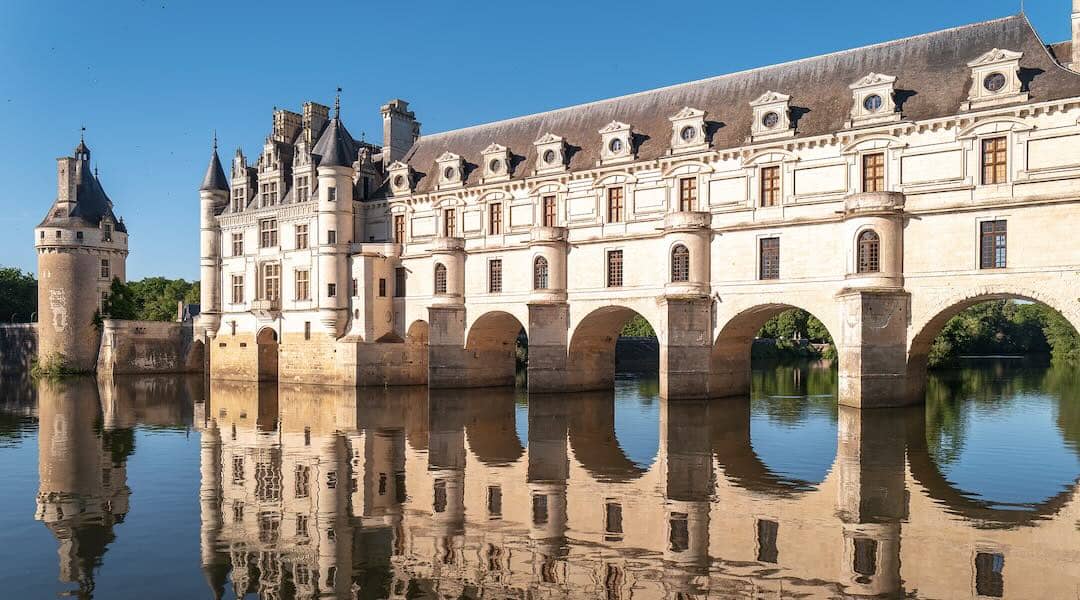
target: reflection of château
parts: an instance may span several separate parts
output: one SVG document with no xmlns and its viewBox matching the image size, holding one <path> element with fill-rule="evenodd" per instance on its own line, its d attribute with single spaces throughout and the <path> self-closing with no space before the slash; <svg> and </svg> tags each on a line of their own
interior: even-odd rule
<svg viewBox="0 0 1080 600">
<path fill-rule="evenodd" d="M 499 389 L 460 394 L 404 388 L 374 394 L 350 389 L 304 387 L 260 388 L 254 384 L 213 384 L 202 422 L 202 564 L 219 598 L 231 583 L 237 595 L 254 592 L 261 598 L 466 596 L 656 598 L 772 596 L 824 597 L 916 594 L 929 597 L 1053 597 L 1071 594 L 1080 578 L 1073 525 L 1080 516 L 1072 493 L 1022 514 L 964 505 L 926 456 L 922 410 L 862 411 L 840 407 L 836 460 L 823 481 L 801 486 L 773 475 L 751 446 L 749 401 L 667 402 L 661 408 L 660 451 L 650 468 L 636 466 L 618 444 L 611 394 L 529 397 L 527 439 L 518 438 L 513 392 Z"/>
</svg>

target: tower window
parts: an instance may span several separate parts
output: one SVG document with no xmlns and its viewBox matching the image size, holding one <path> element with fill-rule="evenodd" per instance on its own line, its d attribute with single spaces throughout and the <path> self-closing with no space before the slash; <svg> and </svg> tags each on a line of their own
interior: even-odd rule
<svg viewBox="0 0 1080 600">
<path fill-rule="evenodd" d="M 387 280 L 384 278 L 379 278 L 378 283 L 378 297 L 386 297 L 387 293 Z M 354 296 L 359 294 L 354 293 Z"/>
<path fill-rule="evenodd" d="M 760 173 L 761 177 L 760 188 L 760 206 L 765 207 L 769 207 L 778 205 L 780 200 L 781 187 L 780 182 L 780 170 L 779 166 L 771 166 L 762 168 Z"/>
<path fill-rule="evenodd" d="M 337 200 L 336 187 L 330 186 L 327 189 L 327 200 L 332 202 Z"/>
<path fill-rule="evenodd" d="M 446 237 L 454 237 L 456 230 L 456 215 L 454 209 L 444 209 L 443 214 L 443 235 Z"/>
<path fill-rule="evenodd" d="M 493 259 L 488 262 L 489 280 L 489 293 L 502 293 L 502 263 L 501 259 Z"/>
<path fill-rule="evenodd" d="M 337 290 L 335 283 L 327 283 L 327 298 L 335 298 Z"/>
<path fill-rule="evenodd" d="M 102 259 L 100 267 L 100 275 L 102 279 L 111 279 L 111 267 L 110 263 L 108 259 Z"/>
<path fill-rule="evenodd" d="M 538 256 L 534 262 L 534 289 L 539 290 L 546 290 L 549 286 L 549 267 L 547 259 L 542 256 Z"/>
<path fill-rule="evenodd" d="M 406 293 L 406 271 L 404 267 L 395 267 L 395 282 L 394 297 L 405 297 Z"/>
<path fill-rule="evenodd" d="M 696 177 L 687 177 L 679 180 L 679 211 L 683 212 L 694 211 L 697 203 L 698 182 Z"/>
<path fill-rule="evenodd" d="M 862 174 L 863 192 L 877 192 L 884 191 L 885 187 L 885 166 L 884 153 L 873 153 L 862 156 Z"/>
<path fill-rule="evenodd" d="M 779 260 L 779 238 L 775 237 L 763 238 L 759 240 L 759 279 L 764 280 L 779 279 L 780 275 Z"/>
<path fill-rule="evenodd" d="M 397 244 L 403 244 L 405 240 L 405 215 L 393 215 L 393 241 Z"/>
<path fill-rule="evenodd" d="M 307 249 L 309 245 L 308 224 L 297 224 L 295 227 L 295 243 L 296 249 Z"/>
<path fill-rule="evenodd" d="M 1006 268 L 1007 221 L 1003 220 L 980 222 L 980 269 Z"/>
<path fill-rule="evenodd" d="M 103 241 L 108 242 L 112 242 L 112 236 L 113 228 L 110 223 L 103 223 L 102 226 L 103 235 L 102 236 Z M 59 238 L 59 231 L 57 236 Z"/>
<path fill-rule="evenodd" d="M 489 235 L 498 235 L 502 233 L 502 204 L 497 202 L 489 205 Z"/>
<path fill-rule="evenodd" d="M 84 240 L 84 232 L 82 231 L 77 231 L 76 234 L 76 239 L 80 241 Z"/>
<path fill-rule="evenodd" d="M 447 293 L 447 268 L 442 264 L 440 263 L 435 265 L 434 274 L 434 293 L 438 295 Z"/>
<path fill-rule="evenodd" d="M 872 230 L 866 230 L 861 233 L 858 238 L 857 253 L 857 273 L 875 273 L 880 271 L 880 240 L 878 234 Z"/>
<path fill-rule="evenodd" d="M 689 260 L 690 258 L 689 251 L 685 245 L 678 244 L 672 249 L 671 258 L 671 282 L 685 282 L 689 281 Z"/>
<path fill-rule="evenodd" d="M 552 195 L 542 197 L 542 225 L 545 227 L 552 227 L 556 226 L 556 197 Z"/>
<path fill-rule="evenodd" d="M 624 219 L 624 191 L 622 187 L 613 187 L 607 189 L 607 198 L 608 202 L 607 211 L 608 222 L 622 222 Z"/>
<path fill-rule="evenodd" d="M 333 245 L 337 243 L 336 230 L 328 230 L 327 235 L 327 245 Z"/>
<path fill-rule="evenodd" d="M 981 144 L 982 152 L 982 183 L 986 185 L 1007 183 L 1007 139 L 1003 136 L 983 139 Z"/>
<path fill-rule="evenodd" d="M 607 282 L 606 280 L 607 287 L 621 287 L 623 284 L 623 254 L 622 250 L 611 250 L 606 253 L 607 263 Z"/>
</svg>

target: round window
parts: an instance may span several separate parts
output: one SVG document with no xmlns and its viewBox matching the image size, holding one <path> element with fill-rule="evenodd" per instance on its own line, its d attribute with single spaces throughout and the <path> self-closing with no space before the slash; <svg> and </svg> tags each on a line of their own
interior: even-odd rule
<svg viewBox="0 0 1080 600">
<path fill-rule="evenodd" d="M 985 89 L 991 92 L 999 92 L 1005 87 L 1006 81 L 1005 75 L 999 72 L 995 72 L 985 77 L 983 83 Z"/>
<path fill-rule="evenodd" d="M 448 180 L 453 179 L 454 177 L 455 171 L 453 167 L 446 167 L 444 170 L 444 178 Z"/>
<path fill-rule="evenodd" d="M 543 153 L 543 159 L 544 163 L 549 164 L 554 163 L 556 155 L 554 151 L 549 149 Z"/>
<path fill-rule="evenodd" d="M 692 140 L 696 137 L 696 129 L 691 126 L 686 126 L 681 130 L 680 135 L 681 139 L 685 142 L 688 142 Z"/>
<path fill-rule="evenodd" d="M 492 159 L 489 164 L 489 171 L 493 173 L 499 173 L 502 165 L 501 161 L 497 159 Z"/>
<path fill-rule="evenodd" d="M 404 183 L 404 177 L 401 175 L 397 175 L 399 176 L 395 176 L 393 182 L 395 187 L 399 187 L 397 188 L 403 187 Z"/>
<path fill-rule="evenodd" d="M 865 97 L 863 104 L 864 108 L 869 112 L 876 112 L 880 110 L 883 104 L 882 96 L 876 94 L 872 94 Z"/>
<path fill-rule="evenodd" d="M 609 149 L 611 153 L 616 154 L 621 153 L 623 148 L 623 141 L 619 138 L 615 138 L 610 141 L 609 145 Z"/>
<path fill-rule="evenodd" d="M 762 124 L 767 128 L 773 128 L 777 126 L 779 122 L 779 114 L 775 112 L 767 112 L 762 118 Z"/>
</svg>

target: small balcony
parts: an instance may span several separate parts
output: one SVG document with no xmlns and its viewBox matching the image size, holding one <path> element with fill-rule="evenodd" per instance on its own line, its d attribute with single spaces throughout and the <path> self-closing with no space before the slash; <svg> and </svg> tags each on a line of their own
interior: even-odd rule
<svg viewBox="0 0 1080 600">
<path fill-rule="evenodd" d="M 530 243 L 544 243 L 563 242 L 567 240 L 568 232 L 567 227 L 543 226 L 535 226 L 530 229 Z"/>
<path fill-rule="evenodd" d="M 259 320 L 268 320 L 277 318 L 281 310 L 281 301 L 279 297 L 272 299 L 260 299 L 251 301 L 251 311 Z"/>
<path fill-rule="evenodd" d="M 844 203 L 844 211 L 845 217 L 900 212 L 905 208 L 905 197 L 903 193 L 890 191 L 886 192 L 866 192 L 853 194 L 846 197 Z"/>
<path fill-rule="evenodd" d="M 465 239 L 461 237 L 454 237 L 440 236 L 432 239 L 430 243 L 431 251 L 436 252 L 449 252 L 464 251 Z"/>
<path fill-rule="evenodd" d="M 665 231 L 683 231 L 690 230 L 707 229 L 711 227 L 711 213 L 703 211 L 681 211 L 666 214 L 664 220 L 664 227 Z"/>
</svg>

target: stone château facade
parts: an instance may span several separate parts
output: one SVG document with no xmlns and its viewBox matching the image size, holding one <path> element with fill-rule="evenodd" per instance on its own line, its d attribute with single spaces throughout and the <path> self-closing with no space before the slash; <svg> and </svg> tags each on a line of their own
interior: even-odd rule
<svg viewBox="0 0 1080 600">
<path fill-rule="evenodd" d="M 668 397 L 707 397 L 743 393 L 749 385 L 749 342 L 765 320 L 790 307 L 807 308 L 827 326 L 840 350 L 841 403 L 857 406 L 896 405 L 916 398 L 930 343 L 948 318 L 982 300 L 1011 296 L 1044 302 L 1080 325 L 1080 247 L 1071 229 L 1080 183 L 1080 75 L 1071 70 L 1078 41 L 1046 46 L 1024 16 L 1020 15 L 597 102 L 423 137 L 406 103 L 396 99 L 383 107 L 384 137 L 381 147 L 353 139 L 336 110 L 308 102 L 301 113 L 275 110 L 272 131 L 253 167 L 239 151 L 228 180 L 215 151 L 201 189 L 203 312 L 200 328 L 211 338 L 211 377 L 347 384 L 426 383 L 432 387 L 469 387 L 513 383 L 515 340 L 523 329 L 529 338 L 529 390 L 545 392 L 601 389 L 611 385 L 617 332 L 634 314 L 644 316 L 658 332 L 662 394 Z"/>
</svg>

